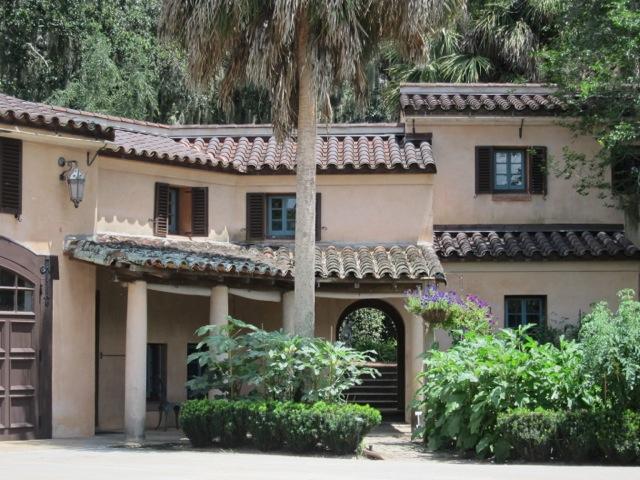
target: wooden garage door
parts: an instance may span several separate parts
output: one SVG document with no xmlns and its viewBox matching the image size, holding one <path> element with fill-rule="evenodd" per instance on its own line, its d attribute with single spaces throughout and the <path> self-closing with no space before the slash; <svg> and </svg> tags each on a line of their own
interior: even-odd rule
<svg viewBox="0 0 640 480">
<path fill-rule="evenodd" d="M 6 249 L 7 245 L 0 240 L 0 440 L 38 438 L 50 435 L 50 371 L 47 367 L 48 360 L 43 357 L 43 323 L 44 306 L 42 293 L 48 291 L 42 287 L 46 276 L 44 261 L 29 251 L 23 252 L 22 247 Z M 7 253 L 13 252 L 13 258 L 7 258 Z M 49 349 L 44 346 L 45 356 Z M 48 305 L 50 299 L 44 299 Z"/>
</svg>

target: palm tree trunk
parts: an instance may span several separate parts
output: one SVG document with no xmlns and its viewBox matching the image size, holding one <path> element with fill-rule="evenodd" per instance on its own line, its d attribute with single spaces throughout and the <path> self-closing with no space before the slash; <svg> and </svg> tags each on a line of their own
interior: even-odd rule
<svg viewBox="0 0 640 480">
<path fill-rule="evenodd" d="M 298 111 L 296 169 L 296 202 L 294 303 L 295 333 L 306 336 L 314 336 L 315 324 L 315 221 L 316 171 L 315 152 L 317 120 L 316 115 L 316 94 L 308 48 L 309 28 L 305 15 L 301 15 L 297 33 L 296 57 L 298 68 Z"/>
</svg>

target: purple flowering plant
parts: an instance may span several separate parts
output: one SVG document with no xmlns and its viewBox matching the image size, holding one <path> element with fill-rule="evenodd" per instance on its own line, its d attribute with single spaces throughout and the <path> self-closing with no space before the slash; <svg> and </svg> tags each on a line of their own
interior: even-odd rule
<svg viewBox="0 0 640 480">
<path fill-rule="evenodd" d="M 490 306 L 487 302 L 474 295 L 468 295 L 461 297 L 456 291 L 449 291 L 439 290 L 434 287 L 429 287 L 423 290 L 408 291 L 405 300 L 405 306 L 406 310 L 416 315 L 422 316 L 425 320 L 447 330 L 474 331 L 480 333 L 489 333 L 494 324 Z"/>
</svg>

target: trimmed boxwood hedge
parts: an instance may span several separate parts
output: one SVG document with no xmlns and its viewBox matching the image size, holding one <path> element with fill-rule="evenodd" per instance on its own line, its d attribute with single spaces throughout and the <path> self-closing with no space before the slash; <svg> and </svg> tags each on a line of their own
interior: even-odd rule
<svg viewBox="0 0 640 480">
<path fill-rule="evenodd" d="M 509 457 L 532 461 L 561 460 L 571 462 L 602 461 L 627 464 L 640 463 L 640 412 L 628 410 L 621 413 L 606 411 L 576 411 L 528 410 L 520 409 L 499 415 L 497 423 L 497 432 L 508 447 L 505 451 L 506 455 L 496 460 L 504 460 Z"/>
<path fill-rule="evenodd" d="M 305 452 L 317 449 L 322 449 L 339 454 L 347 454 L 356 452 L 364 436 L 375 426 L 381 422 L 381 416 L 379 411 L 371 407 L 352 404 L 331 404 L 320 402 L 313 404 L 284 402 L 208 400 L 204 399 L 187 401 L 181 407 L 180 422 L 185 433 L 194 447 L 207 447 L 218 441 L 222 447 L 238 447 L 250 441 L 258 448 L 265 451 L 284 448 L 296 452 Z"/>
</svg>

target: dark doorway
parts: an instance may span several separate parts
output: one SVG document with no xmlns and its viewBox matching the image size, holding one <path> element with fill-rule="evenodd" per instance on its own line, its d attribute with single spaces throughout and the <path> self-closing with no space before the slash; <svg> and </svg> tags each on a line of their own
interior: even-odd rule
<svg viewBox="0 0 640 480">
<path fill-rule="evenodd" d="M 7 239 L 0 237 L 0 441 L 51 437 L 51 294 L 51 258 L 37 255 L 25 248 Z"/>
<path fill-rule="evenodd" d="M 336 331 L 336 339 L 358 350 L 375 351 L 372 365 L 382 374 L 378 378 L 363 377 L 363 383 L 347 391 L 347 400 L 358 404 L 368 404 L 380 410 L 385 418 L 403 417 L 404 411 L 404 395 L 405 389 L 404 366 L 404 326 L 401 315 L 392 305 L 380 300 L 363 300 L 352 304 L 344 310 L 338 321 Z"/>
</svg>

